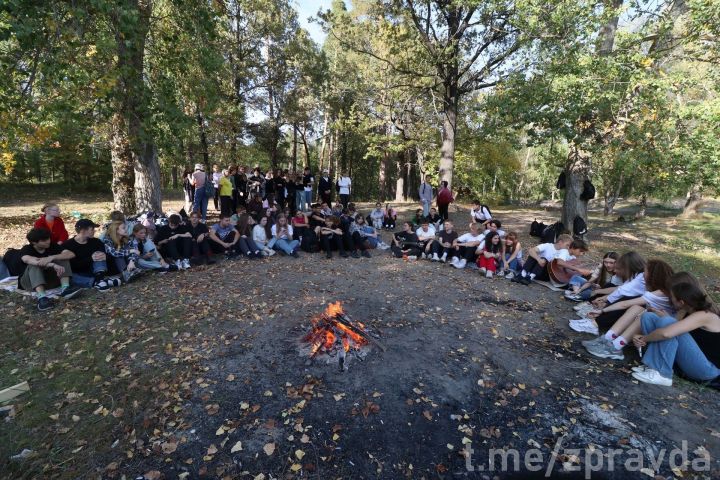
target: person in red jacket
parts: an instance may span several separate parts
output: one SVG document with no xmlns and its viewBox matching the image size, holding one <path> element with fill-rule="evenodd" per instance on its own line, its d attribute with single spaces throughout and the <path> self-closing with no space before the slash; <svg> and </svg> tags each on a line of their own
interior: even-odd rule
<svg viewBox="0 0 720 480">
<path fill-rule="evenodd" d="M 46 203 L 42 209 L 43 214 L 34 224 L 34 228 L 39 228 L 49 230 L 51 233 L 51 243 L 59 245 L 68 240 L 69 236 L 63 221 L 60 215 L 60 209 L 58 205 L 54 203 Z"/>
<path fill-rule="evenodd" d="M 453 202 L 454 200 L 452 193 L 448 187 L 448 181 L 442 181 L 440 188 L 438 191 L 436 201 L 441 218 L 443 222 L 449 218 L 448 214 L 449 204 Z"/>
</svg>

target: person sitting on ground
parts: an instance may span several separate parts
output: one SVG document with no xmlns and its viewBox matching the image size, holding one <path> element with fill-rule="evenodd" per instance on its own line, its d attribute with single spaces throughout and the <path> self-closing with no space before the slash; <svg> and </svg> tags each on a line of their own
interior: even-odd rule
<svg viewBox="0 0 720 480">
<path fill-rule="evenodd" d="M 421 221 L 420 227 L 415 231 L 422 250 L 421 258 L 425 259 L 431 256 L 431 248 L 436 236 L 436 228 L 431 224 L 427 218 L 423 218 Z"/>
<path fill-rule="evenodd" d="M 451 220 L 444 221 L 444 229 L 438 233 L 438 238 L 434 240 L 431 246 L 432 257 L 432 261 L 440 261 L 445 263 L 449 255 L 452 264 L 454 260 L 458 253 L 457 249 L 454 245 L 455 241 L 458 237 L 458 233 L 454 229 L 454 225 Z"/>
<path fill-rule="evenodd" d="M 518 234 L 515 232 L 510 232 L 502 241 L 503 250 L 502 257 L 502 273 L 506 278 L 510 279 L 519 274 L 522 268 L 522 248 L 520 243 L 518 240 Z"/>
<path fill-rule="evenodd" d="M 94 287 L 101 291 L 105 291 L 112 287 L 120 285 L 120 280 L 106 278 L 108 271 L 107 259 L 104 243 L 95 237 L 95 228 L 100 226 L 88 219 L 81 219 L 76 222 L 75 226 L 76 236 L 62 244 L 63 255 L 68 257 L 72 271 L 71 284 L 81 288 L 87 288 Z"/>
<path fill-rule="evenodd" d="M 389 230 L 394 230 L 396 225 L 397 216 L 398 214 L 396 209 L 395 209 L 388 203 L 385 208 L 383 222 L 383 228 Z"/>
<path fill-rule="evenodd" d="M 271 230 L 272 237 L 275 241 L 273 248 L 286 254 L 298 258 L 299 256 L 298 250 L 300 242 L 292 239 L 293 229 L 288 223 L 287 217 L 282 215 L 278 216 L 276 224 L 272 225 Z"/>
<path fill-rule="evenodd" d="M 622 280 L 615 274 L 615 269 L 618 256 L 617 252 L 609 252 L 604 255 L 601 265 L 596 268 L 587 279 L 580 275 L 574 275 L 568 283 L 569 289 L 565 292 L 565 297 L 571 300 L 578 301 L 586 301 L 591 299 L 594 295 L 610 293 L 612 291 L 605 289 L 616 287 L 622 284 Z"/>
<path fill-rule="evenodd" d="M 146 270 L 156 270 L 162 272 L 177 271 L 178 267 L 175 264 L 169 265 L 158 251 L 153 241 L 148 238 L 147 234 L 147 230 L 145 226 L 139 223 L 134 226 L 130 243 L 130 248 L 138 250 L 138 258 L 137 262 L 139 267 Z"/>
<path fill-rule="evenodd" d="M 78 295 L 82 289 L 75 286 L 71 286 L 72 270 L 69 260 L 70 256 L 68 250 L 64 250 L 57 244 L 51 241 L 52 233 L 44 228 L 32 228 L 26 236 L 28 244 L 22 247 L 19 252 L 21 262 L 18 283 L 18 288 L 35 293 L 38 299 L 37 308 L 41 311 L 53 308 L 53 301 L 46 296 L 46 290 L 61 286 L 60 297 L 68 299 Z"/>
<path fill-rule="evenodd" d="M 270 232 L 270 226 L 268 225 L 268 221 L 266 217 L 262 217 L 260 221 L 253 228 L 253 240 L 260 250 L 263 256 L 271 256 L 275 254 L 275 250 L 273 250 L 274 243 L 275 243 Z"/>
<path fill-rule="evenodd" d="M 221 214 L 219 218 L 219 222 L 211 226 L 209 230 L 209 237 L 211 250 L 216 254 L 223 254 L 228 258 L 232 258 L 240 253 L 238 245 L 240 235 L 238 231 L 231 225 L 229 216 Z"/>
<path fill-rule="evenodd" d="M 189 224 L 185 225 L 187 232 L 190 233 L 191 243 L 191 257 L 198 263 L 205 263 L 209 265 L 217 263 L 211 257 L 211 250 L 209 242 L 209 230 L 206 224 L 200 221 L 200 214 L 197 212 L 191 212 L 189 220 Z"/>
<path fill-rule="evenodd" d="M 326 252 L 326 256 L 328 259 L 332 258 L 332 250 L 334 249 L 338 250 L 341 257 L 347 258 L 348 256 L 343 244 L 343 232 L 340 226 L 340 221 L 338 217 L 332 216 L 325 217 L 325 225 L 321 227 L 317 227 L 316 231 L 322 250 Z"/>
<path fill-rule="evenodd" d="M 423 215 L 423 211 L 420 207 L 420 209 L 416 209 L 414 217 L 411 219 L 411 223 L 413 226 L 413 230 L 417 231 L 421 226 L 423 222 L 427 220 L 427 218 Z"/>
<path fill-rule="evenodd" d="M 127 232 L 132 232 L 133 229 L 136 222 L 132 220 L 128 220 L 125 216 L 123 212 L 118 210 L 114 210 L 110 212 L 109 219 L 108 223 L 106 223 L 103 230 L 98 237 L 101 241 L 105 242 L 108 230 L 109 225 L 114 222 L 121 222 L 125 224 L 125 228 Z"/>
<path fill-rule="evenodd" d="M 260 194 L 254 194 L 251 199 L 247 204 L 247 212 L 251 215 L 259 222 L 260 217 L 264 215 L 264 211 L 262 198 L 261 198 Z"/>
<path fill-rule="evenodd" d="M 618 302 L 642 296 L 646 292 L 645 275 L 646 262 L 644 258 L 636 252 L 631 251 L 621 255 L 616 264 L 616 274 L 622 279 L 623 283 L 609 294 L 598 297 L 592 301 L 592 305 L 597 309 L 601 310 L 606 307 Z M 602 313 L 594 319 L 594 324 L 603 332 L 607 331 L 615 321 L 619 319 L 624 310 L 610 310 Z"/>
<path fill-rule="evenodd" d="M 181 223 L 181 217 L 176 214 L 171 214 L 168 219 L 168 225 L 164 225 L 159 228 L 155 239 L 155 243 L 160 250 L 160 252 L 164 258 L 169 259 L 180 269 L 186 269 L 190 268 L 190 258 L 192 255 L 192 246 L 193 248 L 192 236 L 189 231 L 188 227 Z"/>
<path fill-rule="evenodd" d="M 470 232 L 462 235 L 454 241 L 454 246 L 458 251 L 458 256 L 454 256 L 451 263 L 455 268 L 462 269 L 468 264 L 473 265 L 476 269 L 477 250 L 484 238 L 484 234 L 480 232 L 479 226 L 476 222 L 475 223 L 470 224 Z"/>
<path fill-rule="evenodd" d="M 321 227 L 325 225 L 324 221 L 325 217 L 321 210 L 322 210 L 321 204 L 315 203 L 310 206 L 310 213 L 308 221 L 310 228 L 315 229 L 318 227 Z"/>
<path fill-rule="evenodd" d="M 502 259 L 502 248 L 500 235 L 496 231 L 492 231 L 485 235 L 483 248 L 478 258 L 477 263 L 481 275 L 484 275 L 488 278 L 492 278 L 498 268 L 498 264 Z"/>
<path fill-rule="evenodd" d="M 431 225 L 433 225 L 437 232 L 442 229 L 443 222 L 443 218 L 439 214 L 436 208 L 432 207 L 429 214 L 427 218 Z"/>
<path fill-rule="evenodd" d="M 675 318 L 660 310 L 650 311 L 643 314 L 640 321 L 642 331 L 633 337 L 633 343 L 639 349 L 647 349 L 641 359 L 644 365 L 633 368 L 632 377 L 645 383 L 667 386 L 671 386 L 674 367 L 681 371 L 686 377 L 695 381 L 710 382 L 715 389 L 720 382 L 720 310 L 698 283 L 698 281 L 674 284 L 671 289 L 671 298 L 674 306 L 680 313 Z"/>
<path fill-rule="evenodd" d="M 60 216 L 61 214 L 60 207 L 55 203 L 47 203 L 42 207 L 41 212 L 44 214 L 34 222 L 34 228 L 45 229 L 51 232 L 51 242 L 59 245 L 68 240 L 69 235 L 64 224 L 64 222 Z"/>
<path fill-rule="evenodd" d="M 555 243 L 548 243 L 540 244 L 530 249 L 528 253 L 528 258 L 524 265 L 520 275 L 513 278 L 512 281 L 523 284 L 529 285 L 533 279 L 544 280 L 548 280 L 547 265 L 555 259 L 567 254 L 568 250 L 573 241 L 572 236 L 565 234 L 558 236 Z M 567 256 L 563 259 L 568 260 Z"/>
<path fill-rule="evenodd" d="M 403 230 L 394 234 L 391 243 L 391 253 L 397 258 L 404 258 L 415 260 L 421 253 L 420 245 L 417 236 L 413 230 L 413 225 L 409 222 L 405 222 L 401 225 Z"/>
<path fill-rule="evenodd" d="M 366 223 L 365 218 L 360 214 L 356 214 L 355 221 L 350 226 L 349 231 L 353 247 L 354 247 L 352 254 L 354 257 L 359 250 L 363 256 L 368 258 L 372 257 L 369 251 L 371 249 L 377 248 L 379 241 L 378 235 L 374 228 Z"/>
<path fill-rule="evenodd" d="M 472 223 L 479 223 L 482 231 L 486 227 L 488 222 L 493 219 L 490 210 L 488 206 L 481 203 L 479 200 L 475 200 L 471 209 L 470 214 Z"/>
<path fill-rule="evenodd" d="M 124 282 L 129 282 L 134 278 L 141 273 L 138 262 L 139 251 L 130 244 L 130 238 L 125 222 L 118 221 L 114 221 L 107 227 L 107 235 L 103 241 L 106 255 L 111 258 L 117 270 L 122 276 Z"/>
<path fill-rule="evenodd" d="M 601 313 L 616 311 L 622 312 L 621 316 L 617 319 L 604 335 L 597 337 L 596 339 L 582 342 L 588 352 L 597 357 L 624 360 L 622 350 L 640 330 L 639 323 L 633 326 L 634 320 L 649 308 L 675 314 L 670 297 L 670 289 L 673 273 L 672 267 L 662 260 L 651 259 L 647 262 L 644 273 L 646 292 L 641 296 L 631 299 L 620 301 L 588 314 L 589 319 L 596 319 Z"/>
<path fill-rule="evenodd" d="M 157 233 L 157 227 L 155 223 L 156 216 L 154 211 L 149 211 L 140 217 L 140 224 L 146 227 L 146 235 L 148 239 L 153 240 Z"/>
<path fill-rule="evenodd" d="M 383 222 L 385 215 L 385 211 L 384 211 L 380 202 L 377 202 L 374 209 L 370 212 L 369 216 L 372 222 L 372 226 L 377 230 L 383 229 Z"/>
<path fill-rule="evenodd" d="M 231 225 L 236 226 L 238 222 L 239 218 L 242 214 L 247 213 L 247 209 L 244 205 L 240 204 L 236 207 L 236 209 L 235 213 L 231 216 Z"/>
<path fill-rule="evenodd" d="M 301 211 L 298 210 L 292 218 L 291 220 L 291 224 L 293 228 L 293 239 L 296 240 L 301 241 L 304 234 L 309 227 L 308 217 Z"/>
<path fill-rule="evenodd" d="M 506 234 L 504 230 L 501 230 L 501 222 L 496 219 L 492 219 L 487 222 L 486 227 L 485 233 L 486 235 L 491 232 L 497 232 L 501 239 L 505 237 Z"/>
<path fill-rule="evenodd" d="M 236 228 L 240 235 L 238 242 L 239 251 L 251 259 L 257 259 L 262 258 L 261 247 L 254 242 L 253 237 L 253 229 L 256 223 L 254 219 L 248 214 L 243 214 L 240 218 Z"/>
<path fill-rule="evenodd" d="M 320 209 L 321 213 L 325 216 L 336 215 L 342 213 L 343 207 L 341 203 L 337 203 L 332 207 L 326 203 L 322 203 Z"/>
</svg>

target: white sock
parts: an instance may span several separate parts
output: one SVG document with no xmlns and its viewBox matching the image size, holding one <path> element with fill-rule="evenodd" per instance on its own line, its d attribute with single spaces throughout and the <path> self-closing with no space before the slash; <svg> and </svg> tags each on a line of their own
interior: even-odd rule
<svg viewBox="0 0 720 480">
<path fill-rule="evenodd" d="M 532 273 L 529 275 L 530 279 L 534 279 L 536 275 Z"/>
<path fill-rule="evenodd" d="M 611 342 L 613 343 L 613 347 L 617 350 L 621 350 L 623 347 L 627 345 L 627 343 L 626 339 L 622 336 L 618 336 Z"/>
<path fill-rule="evenodd" d="M 605 339 L 611 341 L 612 341 L 619 336 L 614 332 L 612 330 L 608 330 L 604 336 Z"/>
<path fill-rule="evenodd" d="M 521 276 L 525 277 L 526 275 L 527 277 L 527 272 L 523 269 L 521 272 Z"/>
</svg>

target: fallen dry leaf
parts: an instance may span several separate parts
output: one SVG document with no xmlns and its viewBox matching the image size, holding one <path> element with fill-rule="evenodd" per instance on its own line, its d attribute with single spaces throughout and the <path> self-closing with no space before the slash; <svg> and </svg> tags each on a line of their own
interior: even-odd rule
<svg viewBox="0 0 720 480">
<path fill-rule="evenodd" d="M 271 456 L 274 453 L 275 449 L 275 443 L 268 443 L 264 445 L 263 449 L 267 456 Z"/>
<path fill-rule="evenodd" d="M 243 442 L 239 441 L 231 448 L 231 453 L 234 453 L 242 450 L 242 443 Z"/>
</svg>

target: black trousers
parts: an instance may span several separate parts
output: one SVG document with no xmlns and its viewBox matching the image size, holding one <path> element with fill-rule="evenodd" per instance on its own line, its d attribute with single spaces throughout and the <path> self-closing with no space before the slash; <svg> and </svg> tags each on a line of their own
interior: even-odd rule
<svg viewBox="0 0 720 480">
<path fill-rule="evenodd" d="M 431 246 L 431 253 L 437 254 L 441 256 L 446 253 L 448 258 L 451 258 L 458 255 L 458 249 L 454 247 L 444 247 L 439 241 L 435 240 Z"/>
<path fill-rule="evenodd" d="M 609 330 L 612 326 L 628 309 L 622 309 L 624 310 L 619 310 L 607 312 L 602 313 L 595 319 L 597 324 L 600 331 L 605 331 Z M 614 303 L 635 298 L 638 296 L 631 297 L 627 297 L 623 296 Z"/>
<path fill-rule="evenodd" d="M 215 188 L 214 191 L 214 195 L 213 199 L 214 205 L 215 210 L 218 210 L 219 200 L 219 188 Z"/>
<path fill-rule="evenodd" d="M 449 204 L 443 204 L 445 205 L 438 204 L 438 208 L 439 214 L 443 221 L 448 220 L 449 216 L 449 211 L 448 213 L 449 208 Z"/>
<path fill-rule="evenodd" d="M 242 238 L 237 242 L 230 248 L 225 247 L 211 238 L 209 241 L 210 247 L 213 253 L 219 254 L 228 253 L 239 253 L 243 252 L 247 250 L 247 245 L 245 242 L 245 249 L 242 249 L 241 244 Z M 232 233 L 221 239 L 224 242 L 229 243 L 234 239 L 234 233 L 230 232 Z"/>
<path fill-rule="evenodd" d="M 396 225 L 396 220 L 393 218 L 389 217 L 385 217 L 383 221 L 383 227 L 386 228 L 390 229 L 394 229 Z"/>
<path fill-rule="evenodd" d="M 340 201 L 344 208 L 347 208 L 349 201 L 350 194 L 340 194 Z"/>
<path fill-rule="evenodd" d="M 185 259 L 189 259 L 192 252 L 192 240 L 188 237 L 179 237 L 166 243 L 160 247 L 160 251 L 163 256 L 172 260 Z"/>
<path fill-rule="evenodd" d="M 328 235 L 320 235 L 320 243 L 322 250 L 326 252 L 330 252 L 333 250 L 338 250 L 341 254 L 345 253 L 344 243 L 341 235 L 333 234 Z"/>
<path fill-rule="evenodd" d="M 232 215 L 233 211 L 233 208 L 232 197 L 228 196 L 220 196 L 220 206 L 221 214 L 226 215 Z"/>
<path fill-rule="evenodd" d="M 329 194 L 321 193 L 320 195 L 321 201 L 328 204 L 329 207 L 331 204 L 331 194 Z"/>
<path fill-rule="evenodd" d="M 523 265 L 523 269 L 529 274 L 535 274 L 535 280 L 548 281 L 549 277 L 547 270 L 547 265 L 543 267 L 533 257 L 529 257 Z"/>
<path fill-rule="evenodd" d="M 475 253 L 477 246 L 468 247 L 466 246 L 460 246 L 459 248 L 458 257 L 465 259 L 469 263 L 474 263 L 478 257 Z"/>
<path fill-rule="evenodd" d="M 352 233 L 351 237 L 352 241 L 352 246 L 354 250 L 367 250 L 371 248 L 369 244 L 366 239 L 361 236 L 358 231 Z"/>
<path fill-rule="evenodd" d="M 422 252 L 416 247 L 410 247 L 406 248 L 407 252 L 403 253 L 402 249 L 394 244 L 391 248 L 392 252 L 395 257 L 400 258 L 404 255 L 411 256 L 419 256 Z"/>
<path fill-rule="evenodd" d="M 206 236 L 201 242 L 193 242 L 192 255 L 195 256 L 205 256 L 209 255 L 211 250 L 210 248 L 209 241 Z"/>
</svg>

